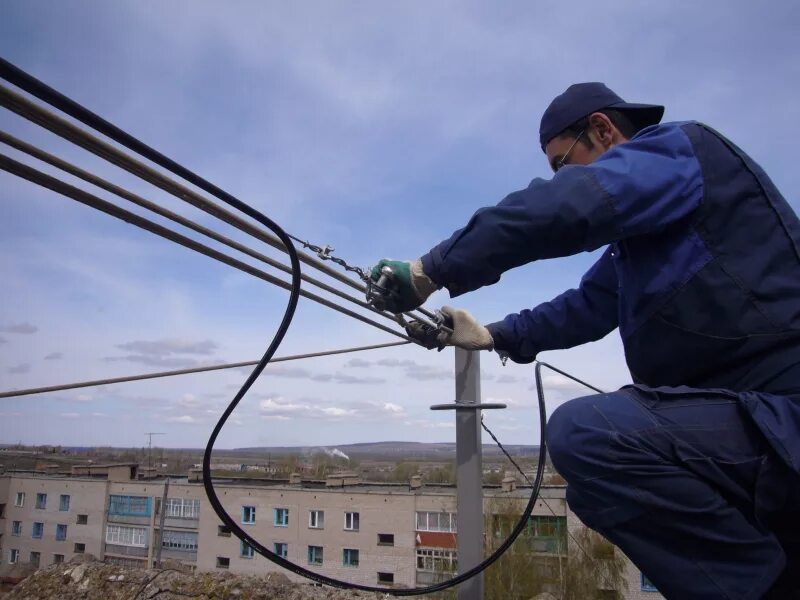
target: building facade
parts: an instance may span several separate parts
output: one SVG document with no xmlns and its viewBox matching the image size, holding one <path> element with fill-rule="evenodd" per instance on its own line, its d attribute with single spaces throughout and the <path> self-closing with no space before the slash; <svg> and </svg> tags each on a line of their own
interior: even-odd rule
<svg viewBox="0 0 800 600">
<path fill-rule="evenodd" d="M 109 563 L 146 568 L 160 559 L 174 559 L 201 571 L 225 570 L 257 574 L 278 570 L 297 582 L 305 580 L 273 564 L 235 537 L 214 513 L 196 471 L 187 478 L 138 479 L 135 465 L 112 465 L 66 475 L 14 472 L 0 477 L 0 563 L 26 562 L 43 567 L 86 552 Z M 223 506 L 236 523 L 270 550 L 311 571 L 350 582 L 390 588 L 424 586 L 450 577 L 458 571 L 455 488 L 443 486 L 422 486 L 418 478 L 409 485 L 369 484 L 348 475 L 330 478 L 327 482 L 301 482 L 298 475 L 287 481 L 244 479 L 215 480 L 215 488 Z M 571 533 L 583 527 L 566 504 L 564 486 L 543 487 L 526 532 L 526 549 L 555 563 L 566 559 Z M 531 490 L 505 486 L 484 489 L 484 514 L 497 520 L 498 506 L 512 506 L 519 515 Z M 628 564 L 628 590 L 621 597 L 651 600 L 660 598 L 632 564 Z M 498 537 L 504 531 L 499 520 L 492 529 Z"/>
</svg>

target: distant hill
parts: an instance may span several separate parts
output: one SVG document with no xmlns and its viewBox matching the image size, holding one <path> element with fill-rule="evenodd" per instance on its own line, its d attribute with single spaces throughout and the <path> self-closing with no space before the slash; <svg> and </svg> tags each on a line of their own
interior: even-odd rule
<svg viewBox="0 0 800 600">
<path fill-rule="evenodd" d="M 429 443 L 398 441 L 385 441 L 381 442 L 348 444 L 332 446 L 260 447 L 251 447 L 239 448 L 223 451 L 228 453 L 267 454 L 277 455 L 296 454 L 308 455 L 318 452 L 329 452 L 335 449 L 353 458 L 385 458 L 395 460 L 399 458 L 406 459 L 442 459 L 455 457 L 456 451 L 455 443 Z M 514 456 L 531 455 L 538 455 L 539 445 L 522 445 L 510 444 L 505 446 L 508 452 Z M 500 449 L 494 444 L 483 444 L 483 456 L 502 455 Z"/>
</svg>

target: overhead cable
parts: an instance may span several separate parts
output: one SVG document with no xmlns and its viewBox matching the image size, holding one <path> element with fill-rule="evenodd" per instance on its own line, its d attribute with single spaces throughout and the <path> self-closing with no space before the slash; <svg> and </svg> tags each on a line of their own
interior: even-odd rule
<svg viewBox="0 0 800 600">
<path fill-rule="evenodd" d="M 291 290 L 290 284 L 257 268 L 180 234 L 166 227 L 117 206 L 87 192 L 17 161 L 0 153 L 0 168 L 72 199 L 193 250 L 286 290 Z M 306 298 L 408 341 L 413 341 L 408 336 L 355 312 L 340 306 L 329 300 L 305 290 L 300 290 L 300 295 Z"/>
<path fill-rule="evenodd" d="M 42 387 L 0 392 L 0 399 L 45 393 L 106 385 L 174 376 L 254 366 L 259 361 L 245 361 L 247 362 L 228 363 L 135 375 L 78 382 Z M 386 343 L 356 347 L 277 357 L 271 359 L 270 364 L 274 363 L 349 353 L 406 345 L 412 342 L 404 341 Z"/>
<path fill-rule="evenodd" d="M 275 235 L 268 232 L 213 202 L 97 137 L 3 85 L 0 85 L 0 105 L 148 182 L 155 186 L 283 252 L 286 248 Z M 154 150 L 144 154 L 136 148 L 142 143 L 136 143 L 132 149 L 227 203 L 234 197 L 198 176 L 186 177 L 187 170 Z M 298 251 L 298 259 L 362 293 L 366 293 L 366 287 L 360 282 L 332 268 L 320 260 Z M 112 128 L 122 134 L 119 139 L 100 128 L 94 128 L 116 141 L 130 147 L 124 140 L 131 137 L 109 124 Z M 91 126 L 92 119 L 74 115 L 60 107 L 65 112 Z M 418 311 L 430 318 L 434 318 L 433 314 L 423 308 Z M 0 58 L 0 74 L 4 71 L 4 61 Z"/>
<path fill-rule="evenodd" d="M 148 210 L 263 262 L 286 273 L 291 274 L 290 267 L 197 223 L 127 190 L 105 180 L 11 135 L 0 130 L 0 141 L 29 155 L 129 201 Z M 378 310 L 366 302 L 305 274 L 301 274 L 302 279 L 332 294 L 349 301 L 397 323 L 396 318 L 393 314 Z M 410 315 L 417 320 L 429 324 L 415 315 Z"/>
</svg>

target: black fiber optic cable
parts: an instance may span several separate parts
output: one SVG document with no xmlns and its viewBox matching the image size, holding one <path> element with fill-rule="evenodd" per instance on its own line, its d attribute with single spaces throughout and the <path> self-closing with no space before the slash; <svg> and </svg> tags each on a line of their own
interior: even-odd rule
<svg viewBox="0 0 800 600">
<path fill-rule="evenodd" d="M 298 254 L 286 232 L 265 215 L 199 176 L 67 97 L 0 57 L 0 77 L 45 102 L 209 193 L 266 227 L 276 235 L 285 247 L 290 259 L 292 272 L 290 296 L 280 326 L 260 361 L 223 413 L 213 430 L 206 447 L 203 462 L 203 484 L 210 503 L 219 518 L 240 539 L 269 560 L 288 570 L 322 584 L 340 588 L 349 588 L 398 596 L 410 596 L 434 593 L 461 583 L 478 574 L 500 558 L 524 529 L 533 510 L 541 485 L 546 455 L 545 430 L 546 415 L 541 379 L 537 377 L 541 434 L 541 441 L 537 471 L 530 499 L 522 516 L 508 537 L 495 552 L 474 567 L 448 580 L 427 587 L 407 589 L 390 589 L 347 582 L 328 577 L 301 567 L 274 553 L 253 538 L 236 523 L 224 509 L 214 489 L 210 469 L 210 461 L 215 441 L 230 415 L 269 362 L 283 339 L 291 323 L 300 294 L 301 274 Z"/>
</svg>

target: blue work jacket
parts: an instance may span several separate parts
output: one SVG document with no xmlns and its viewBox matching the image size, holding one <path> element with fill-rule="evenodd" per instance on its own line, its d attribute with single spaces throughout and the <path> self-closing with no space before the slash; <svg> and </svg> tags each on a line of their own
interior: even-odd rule
<svg viewBox="0 0 800 600">
<path fill-rule="evenodd" d="M 785 397 L 794 395 L 800 404 L 800 220 L 762 169 L 738 147 L 711 128 L 695 121 L 650 126 L 589 164 L 565 166 L 550 180 L 534 179 L 526 189 L 510 194 L 496 206 L 478 210 L 467 225 L 421 258 L 425 273 L 454 296 L 497 282 L 504 271 L 534 261 L 608 247 L 578 285 L 549 302 L 488 325 L 497 349 L 518 363 L 532 362 L 539 351 L 567 348 L 599 339 L 619 327 L 633 381 L 649 386 L 687 386 L 735 391 L 771 438 L 796 436 L 795 448 L 782 452 L 800 472 L 800 407 Z"/>
</svg>

